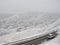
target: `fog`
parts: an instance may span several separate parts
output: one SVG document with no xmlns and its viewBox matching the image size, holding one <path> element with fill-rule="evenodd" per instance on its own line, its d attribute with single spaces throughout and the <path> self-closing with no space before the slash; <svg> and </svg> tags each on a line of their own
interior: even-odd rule
<svg viewBox="0 0 60 45">
<path fill-rule="evenodd" d="M 33 11 L 44 12 L 49 12 L 60 13 L 60 0 L 0 0 L 0 13 L 16 13 L 29 12 Z"/>
<path fill-rule="evenodd" d="M 33 31 L 34 36 L 36 31 L 37 32 L 36 35 L 38 32 L 37 31 L 40 30 L 39 34 L 40 33 L 41 33 L 45 31 L 48 31 L 52 29 L 56 30 L 54 28 L 58 29 L 59 31 L 60 29 L 60 0 L 0 0 L 0 44 L 5 43 L 12 41 L 12 42 L 21 39 L 19 38 L 23 36 L 20 35 L 20 32 L 23 32 L 22 35 L 24 32 L 22 31 L 30 31 L 24 34 L 28 34 L 26 35 L 30 34 L 28 35 L 32 34 Z M 58 31 L 59 32 L 58 37 L 50 41 L 49 43 L 49 41 L 44 45 L 47 45 L 52 44 L 50 45 L 56 44 L 56 45 L 60 44 L 60 40 L 59 42 L 60 36 L 60 32 Z"/>
</svg>

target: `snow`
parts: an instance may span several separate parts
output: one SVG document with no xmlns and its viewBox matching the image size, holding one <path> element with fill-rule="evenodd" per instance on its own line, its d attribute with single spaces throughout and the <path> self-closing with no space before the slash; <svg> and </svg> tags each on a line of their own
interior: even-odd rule
<svg viewBox="0 0 60 45">
<path fill-rule="evenodd" d="M 28 29 L 20 32 L 14 33 L 12 33 L 8 35 L 0 36 L 0 43 L 5 43 L 14 42 L 15 41 L 24 39 L 30 37 L 28 38 L 36 36 L 36 34 L 41 35 L 39 33 L 45 34 L 44 33 L 45 31 L 39 28 L 31 28 L 33 29 Z M 43 33 L 43 31 L 44 31 L 44 32 Z"/>
<path fill-rule="evenodd" d="M 57 37 L 53 39 L 42 44 L 38 44 L 41 45 L 60 45 L 60 35 L 57 36 Z"/>
<path fill-rule="evenodd" d="M 60 45 L 60 31 L 59 33 L 60 29 L 59 30 L 57 37 L 56 37 L 53 39 L 49 41 L 44 42 L 43 44 L 38 44 L 41 45 Z M 58 27 L 60 28 L 60 26 Z"/>
<path fill-rule="evenodd" d="M 45 35 L 51 32 L 51 31 L 54 31 L 54 30 L 49 31 L 48 29 L 46 29 L 46 27 L 41 29 L 40 28 L 36 28 L 35 27 L 27 30 L 24 30 L 25 31 L 17 32 L 17 33 L 12 33 L 8 35 L 5 35 L 0 37 L 0 43 L 2 44 L 2 43 L 9 43 L 9 42 L 14 42 L 20 40 L 20 41 L 23 40 L 24 41 L 24 38 L 25 40 L 29 40 L 32 39 L 32 36 L 34 38 L 38 37 L 38 36 L 42 36 Z M 29 39 L 29 38 L 31 38 Z M 45 29 L 46 29 L 46 30 Z M 46 30 L 47 30 L 47 31 Z"/>
<path fill-rule="evenodd" d="M 27 14 L 27 15 L 25 14 L 25 16 L 23 15 L 21 16 L 21 15 L 17 15 L 9 18 L 7 18 L 6 19 L 2 21 L 3 23 L 1 23 L 2 24 L 2 28 L 0 28 L 1 31 L 0 32 L 1 32 L 1 35 L 3 31 L 4 36 L 0 36 L 0 43 L 7 43 L 7 42 L 15 41 L 19 39 L 21 39 L 24 38 L 25 36 L 22 35 L 26 34 L 26 37 L 31 36 L 31 35 L 37 34 L 37 33 L 41 33 L 55 28 L 60 28 L 60 27 L 57 26 L 60 26 L 60 19 L 59 19 L 60 18 L 60 15 L 50 14 L 49 15 L 46 15 L 46 14 L 41 14 L 41 15 L 40 14 L 37 15 L 37 14 L 34 13 L 34 14 Z M 53 40 L 48 41 L 40 45 L 59 45 L 60 44 L 60 41 L 59 40 L 60 40 L 60 34 L 56 38 L 52 39 Z M 17 32 L 18 29 L 17 28 L 19 28 L 20 30 L 23 30 L 21 32 Z M 7 34 L 6 36 L 5 33 L 7 33 L 7 32 L 10 33 L 11 32 L 11 34 Z M 26 27 L 29 27 L 26 30 L 24 30 Z M 40 25 L 36 27 L 36 25 Z M 24 29 L 20 29 L 20 27 Z M 19 24 L 17 25 L 17 24 Z M 2 28 L 4 28 L 2 29 Z M 6 29 L 4 30 L 4 29 Z M 10 30 L 8 31 L 8 30 Z M 27 32 L 26 31 L 27 30 Z M 27 36 L 27 35 L 29 35 Z M 21 23 L 21 24 L 20 24 Z M 22 26 L 21 26 L 22 25 Z M 1 27 L 1 26 L 0 26 Z M 8 27 L 9 26 L 9 27 Z M 59 32 L 60 33 L 60 32 Z"/>
<path fill-rule="evenodd" d="M 29 13 L 17 15 L 15 15 L 11 17 L 5 19 L 1 21 L 0 22 L 0 28 L 1 32 L 0 31 L 1 35 L 3 35 L 15 32 L 22 31 L 24 28 L 26 31 L 27 27 L 31 27 L 34 26 L 34 27 L 38 25 L 40 25 L 40 27 L 43 27 L 53 23 L 57 20 L 60 16 L 59 14 L 45 13 L 35 12 L 29 12 Z M 4 29 L 2 30 L 1 29 L 2 27 Z M 4 30 L 5 28 L 5 32 Z M 1 33 L 2 31 L 3 33 Z M 19 28 L 18 29 L 18 27 L 19 27 Z M 14 30 L 13 31 L 13 29 L 14 29 Z M 16 30 L 15 31 L 15 29 L 16 29 Z M 8 32 L 8 30 L 9 30 L 9 31 Z"/>
</svg>

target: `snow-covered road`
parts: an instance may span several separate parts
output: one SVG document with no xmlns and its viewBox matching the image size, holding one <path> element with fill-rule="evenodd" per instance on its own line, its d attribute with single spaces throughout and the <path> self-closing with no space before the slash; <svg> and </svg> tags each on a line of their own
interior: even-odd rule
<svg viewBox="0 0 60 45">
<path fill-rule="evenodd" d="M 38 45 L 60 45 L 60 34 L 58 34 L 57 37 L 56 37 L 53 39 L 45 42 L 41 44 Z"/>
</svg>

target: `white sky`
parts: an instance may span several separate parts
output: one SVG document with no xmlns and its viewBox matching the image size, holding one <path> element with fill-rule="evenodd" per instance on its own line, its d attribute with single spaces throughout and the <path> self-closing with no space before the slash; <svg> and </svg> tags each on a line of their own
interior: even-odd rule
<svg viewBox="0 0 60 45">
<path fill-rule="evenodd" d="M 59 13 L 60 11 L 60 0 L 0 0 L 0 13 L 13 13 L 24 12 L 31 11 L 35 11 L 48 12 L 55 12 Z"/>
</svg>

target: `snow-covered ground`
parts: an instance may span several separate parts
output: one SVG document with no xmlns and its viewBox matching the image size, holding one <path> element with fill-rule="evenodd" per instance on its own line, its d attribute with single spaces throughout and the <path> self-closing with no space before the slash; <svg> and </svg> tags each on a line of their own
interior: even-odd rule
<svg viewBox="0 0 60 45">
<path fill-rule="evenodd" d="M 39 25 L 40 28 L 45 26 L 49 26 L 47 25 L 54 23 L 59 17 L 60 19 L 60 15 L 59 14 L 47 13 L 33 12 L 30 13 L 29 11 L 29 13 L 21 14 L 11 16 L 7 18 L 5 18 L 2 20 L 0 20 L 0 35 L 3 35 L 15 32 L 21 31 L 25 29 L 26 31 L 27 27 L 31 28 L 30 27 L 34 26 L 34 27 Z M 5 16 L 4 15 L 4 17 L 5 17 Z"/>
<path fill-rule="evenodd" d="M 43 28 L 36 28 L 34 27 L 34 28 L 32 28 L 19 32 L 16 33 L 14 32 L 14 33 L 8 34 L 8 35 L 0 36 L 0 43 L 9 43 L 9 42 L 14 42 L 14 41 L 22 40 L 22 39 L 27 39 L 27 38 L 30 38 L 31 39 L 30 37 L 34 37 L 35 38 L 35 36 L 38 37 L 40 35 L 41 36 L 46 34 L 49 33 L 49 31 L 48 30 L 46 31 Z M 52 32 L 50 31 L 50 32 Z"/>
<path fill-rule="evenodd" d="M 57 28 L 59 28 L 57 37 L 56 37 L 53 39 L 45 42 L 41 44 L 38 45 L 60 45 L 60 26 Z"/>
<path fill-rule="evenodd" d="M 13 35 L 14 35 L 14 37 L 19 36 L 20 31 L 29 30 L 32 31 L 30 33 L 33 32 L 33 29 L 35 30 L 35 34 L 37 32 L 37 30 L 40 30 L 40 32 L 47 31 L 47 30 L 51 30 L 51 29 L 58 28 L 58 26 L 60 26 L 60 15 L 59 14 L 45 14 L 45 13 L 41 14 L 40 13 L 31 13 L 31 14 L 29 13 L 29 14 L 24 14 L 24 15 L 15 15 L 16 16 L 10 17 L 10 18 L 6 18 L 6 19 L 0 21 L 0 35 L 4 35 L 2 36 L 3 38 L 0 37 L 0 42 L 4 42 L 5 39 L 9 39 L 10 38 L 10 39 L 14 39 L 14 38 L 10 38 L 10 37 L 13 37 Z M 56 45 L 60 44 L 60 41 L 59 41 L 60 40 L 60 34 L 55 38 L 47 42 L 44 43 L 40 45 L 49 45 L 50 44 L 51 45 L 55 44 Z M 6 33 L 7 35 L 10 33 L 11 33 L 11 35 L 10 36 L 8 36 L 9 38 L 5 38 L 4 36 L 5 36 Z M 18 37 L 16 39 L 19 38 Z M 14 34 L 12 35 L 12 34 Z M 37 27 L 37 28 L 36 28 Z M 60 27 L 59 27 L 60 28 Z M 39 29 L 40 28 L 40 29 Z M 16 34 L 17 33 L 17 34 Z M 16 34 L 16 35 L 15 35 Z M 17 34 L 18 34 L 18 35 Z M 5 39 L 4 39 L 5 38 Z M 8 41 L 8 40 L 7 40 Z M 10 40 L 9 40 L 10 41 Z M 6 41 L 5 42 L 6 42 Z"/>
<path fill-rule="evenodd" d="M 38 28 L 34 27 L 20 32 L 15 33 L 11 33 L 10 35 L 1 36 L 0 39 L 0 43 L 3 43 L 1 44 L 6 43 L 17 41 L 20 40 L 27 38 L 28 38 L 32 39 L 29 37 L 33 37 L 36 38 L 34 37 L 40 35 L 41 36 L 46 34 L 50 32 L 48 29 L 50 27 L 46 28 L 48 27 L 42 28 Z M 48 41 L 48 43 L 46 41 L 47 44 L 51 43 L 55 44 L 54 43 L 60 44 L 59 43 L 59 36 L 58 34 L 57 38 L 52 40 L 53 41 Z M 51 31 L 52 31 L 52 30 L 51 29 Z M 55 41 L 54 42 L 54 40 L 55 40 Z"/>
<path fill-rule="evenodd" d="M 45 42 L 41 44 L 38 45 L 60 45 L 60 33 L 58 36 L 51 40 Z"/>
</svg>

